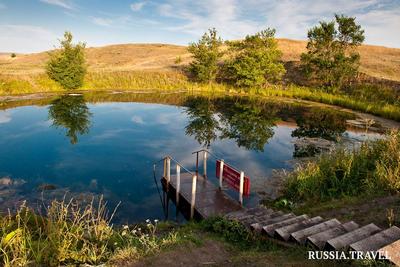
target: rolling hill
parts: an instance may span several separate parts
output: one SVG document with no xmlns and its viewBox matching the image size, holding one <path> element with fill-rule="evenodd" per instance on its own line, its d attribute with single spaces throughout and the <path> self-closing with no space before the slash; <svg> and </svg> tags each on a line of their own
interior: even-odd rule
<svg viewBox="0 0 400 267">
<path fill-rule="evenodd" d="M 179 64 L 187 64 L 190 60 L 190 55 L 187 51 L 185 46 L 162 44 L 120 44 L 101 47 L 95 47 L 87 48 L 87 59 L 89 67 L 89 71 L 119 71 L 142 70 L 170 70 L 175 69 L 177 65 L 175 62 L 178 57 L 183 61 Z M 360 71 L 375 78 L 390 80 L 395 81 L 400 81 L 400 49 L 368 45 L 364 45 L 359 48 L 361 56 L 361 64 Z M 49 56 L 46 52 L 31 54 L 18 54 L 16 58 L 11 58 L 10 53 L 0 53 L 0 74 L 13 75 L 27 75 L 40 73 L 44 73 L 44 64 Z M 285 39 L 278 39 L 279 46 L 283 53 L 283 61 L 287 62 L 292 61 L 296 62 L 300 60 L 300 54 L 305 51 L 306 42 L 302 41 Z"/>
</svg>

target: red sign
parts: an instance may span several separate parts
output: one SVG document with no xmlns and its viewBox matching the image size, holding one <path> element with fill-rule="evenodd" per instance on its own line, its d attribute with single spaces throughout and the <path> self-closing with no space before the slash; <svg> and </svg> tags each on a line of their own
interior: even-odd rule
<svg viewBox="0 0 400 267">
<path fill-rule="evenodd" d="M 236 170 L 230 166 L 225 163 L 224 163 L 222 176 L 224 181 L 235 190 L 240 191 L 240 172 Z M 243 191 L 243 195 L 248 196 L 250 193 L 250 178 L 247 176 L 244 177 Z M 216 177 L 219 178 L 220 172 L 221 161 L 217 159 L 216 164 Z"/>
</svg>

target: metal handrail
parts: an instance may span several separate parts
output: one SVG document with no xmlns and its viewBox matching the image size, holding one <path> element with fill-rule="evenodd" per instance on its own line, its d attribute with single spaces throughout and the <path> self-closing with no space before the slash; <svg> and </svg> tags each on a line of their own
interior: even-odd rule
<svg viewBox="0 0 400 267">
<path fill-rule="evenodd" d="M 221 157 L 219 157 L 213 153 L 206 149 L 202 149 L 197 151 L 192 152 L 192 154 L 195 154 L 201 152 L 206 152 L 211 155 L 215 158 L 217 159 L 221 159 Z"/>
<path fill-rule="evenodd" d="M 195 154 L 201 152 L 206 152 L 211 155 L 218 160 L 223 160 L 223 158 L 221 157 L 219 157 L 208 150 L 206 149 L 202 149 L 197 151 L 192 152 L 192 154 Z M 241 170 L 235 166 L 231 164 L 229 164 L 230 167 L 235 170 L 239 172 L 241 172 Z"/>
<path fill-rule="evenodd" d="M 168 158 L 175 162 L 178 165 L 187 172 L 193 175 L 194 175 L 193 172 L 184 167 L 184 166 L 175 159 L 172 157 L 168 155 L 169 156 L 166 156 L 163 158 L 153 163 L 154 168 L 154 170 L 157 164 L 158 163 L 162 161 L 163 161 Z"/>
</svg>

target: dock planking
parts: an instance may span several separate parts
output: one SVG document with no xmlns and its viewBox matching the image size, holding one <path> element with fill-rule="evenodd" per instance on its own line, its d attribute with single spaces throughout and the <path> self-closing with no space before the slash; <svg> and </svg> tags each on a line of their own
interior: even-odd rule
<svg viewBox="0 0 400 267">
<path fill-rule="evenodd" d="M 196 186 L 194 208 L 195 217 L 199 219 L 203 219 L 214 216 L 221 215 L 236 211 L 240 211 L 242 207 L 239 202 L 231 198 L 210 181 L 206 178 L 200 175 L 197 175 L 196 182 Z M 192 203 L 192 191 L 193 175 L 190 173 L 180 173 L 180 190 L 179 194 L 176 194 L 177 186 L 177 175 L 170 175 L 170 181 L 168 184 L 166 176 L 161 178 L 164 189 L 167 192 L 174 202 L 182 204 L 183 201 L 187 210 L 188 206 Z"/>
</svg>

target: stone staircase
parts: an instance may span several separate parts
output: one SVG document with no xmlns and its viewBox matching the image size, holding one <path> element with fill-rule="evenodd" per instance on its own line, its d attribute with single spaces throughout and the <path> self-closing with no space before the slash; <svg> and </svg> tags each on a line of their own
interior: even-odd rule
<svg viewBox="0 0 400 267">
<path fill-rule="evenodd" d="M 361 253 L 374 252 L 380 251 L 389 257 L 391 262 L 400 266 L 400 228 L 393 226 L 384 230 L 372 223 L 364 226 L 359 225 L 353 221 L 343 223 L 336 219 L 332 219 L 326 220 L 319 216 L 310 218 L 308 215 L 303 215 L 297 216 L 292 213 L 286 213 L 262 207 L 255 207 L 257 208 L 244 209 L 226 214 L 225 219 L 240 221 L 239 222 L 256 233 L 285 242 L 308 246 L 315 250 L 320 251 L 324 250 L 331 251 L 335 250 L 340 251 L 357 251 Z"/>
</svg>

